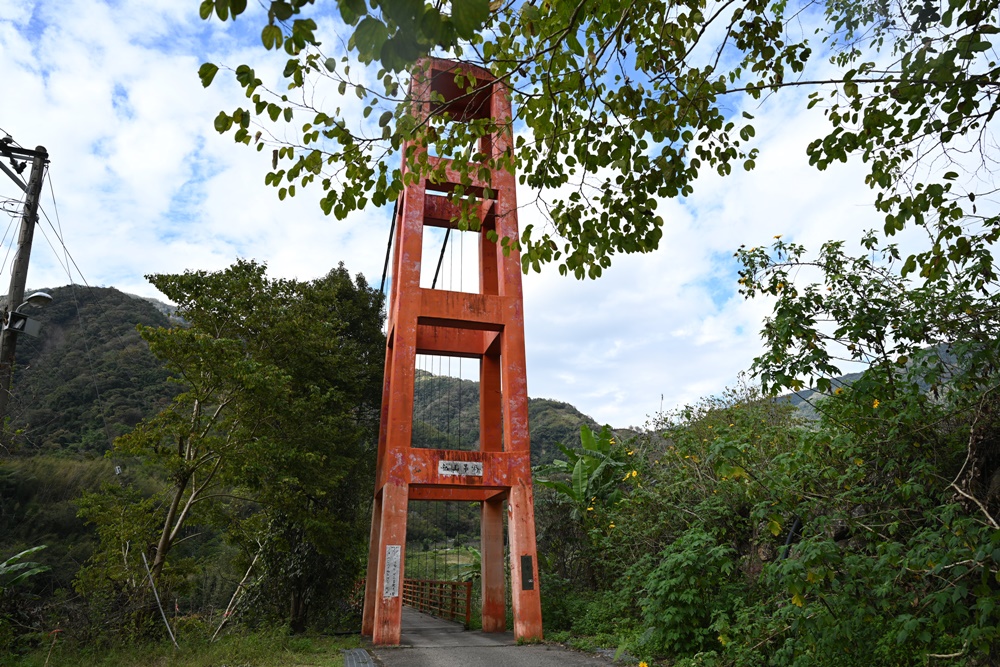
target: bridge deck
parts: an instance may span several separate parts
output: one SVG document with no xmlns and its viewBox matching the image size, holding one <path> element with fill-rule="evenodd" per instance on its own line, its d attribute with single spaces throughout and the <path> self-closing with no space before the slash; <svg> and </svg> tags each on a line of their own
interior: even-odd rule
<svg viewBox="0 0 1000 667">
<path fill-rule="evenodd" d="M 376 659 L 376 663 L 385 667 L 608 667 L 613 663 L 610 658 L 594 656 L 551 645 L 516 645 L 512 632 L 500 633 L 483 633 L 479 631 L 464 631 L 462 625 L 430 616 L 407 606 L 402 607 L 402 634 L 400 646 L 376 646 L 369 649 Z"/>
<path fill-rule="evenodd" d="M 434 617 L 404 605 L 402 609 L 401 638 L 401 646 L 414 647 L 502 646 L 512 645 L 516 643 L 512 632 L 496 633 L 484 633 L 480 631 L 465 631 L 461 624 Z"/>
</svg>

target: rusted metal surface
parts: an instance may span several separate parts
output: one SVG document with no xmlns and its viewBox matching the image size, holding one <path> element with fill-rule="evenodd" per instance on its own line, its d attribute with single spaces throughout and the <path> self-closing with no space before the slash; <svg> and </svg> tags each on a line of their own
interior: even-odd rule
<svg viewBox="0 0 1000 667">
<path fill-rule="evenodd" d="M 515 632 L 517 639 L 541 639 L 542 629 L 531 481 L 520 255 L 488 239 L 486 232 L 495 230 L 500 238 L 518 238 L 515 180 L 512 173 L 495 168 L 485 177 L 476 175 L 464 191 L 480 197 L 489 186 L 493 199 L 479 199 L 479 294 L 420 288 L 424 227 L 454 227 L 459 208 L 445 197 L 427 192 L 452 192 L 459 178 L 451 160 L 427 155 L 428 164 L 440 166 L 445 181 L 412 180 L 403 191 L 393 260 L 393 279 L 389 305 L 386 366 L 363 625 L 363 634 L 371 635 L 375 644 L 399 644 L 402 605 L 412 586 L 403 580 L 408 500 L 473 501 L 481 502 L 481 536 L 483 629 L 487 632 L 505 631 L 504 514 L 506 505 Z M 417 353 L 480 359 L 480 451 L 463 451 L 411 448 L 415 363 Z M 503 85 L 481 69 L 430 58 L 414 71 L 411 99 L 427 101 L 414 107 L 416 115 L 425 117 L 435 109 L 449 111 L 458 121 L 492 116 L 508 124 L 508 130 L 481 140 L 480 151 L 499 159 L 510 146 L 510 102 Z M 454 83 L 457 72 L 474 77 L 482 87 L 470 95 Z M 404 145 L 402 153 L 426 154 L 426 147 Z M 444 103 L 431 103 L 432 92 L 443 97 Z"/>
<path fill-rule="evenodd" d="M 499 332 L 461 329 L 448 327 L 438 327 L 421 324 L 418 328 L 417 339 L 417 354 L 426 354 L 445 353 L 453 357 L 462 357 L 478 359 L 488 353 L 497 340 Z"/>
</svg>

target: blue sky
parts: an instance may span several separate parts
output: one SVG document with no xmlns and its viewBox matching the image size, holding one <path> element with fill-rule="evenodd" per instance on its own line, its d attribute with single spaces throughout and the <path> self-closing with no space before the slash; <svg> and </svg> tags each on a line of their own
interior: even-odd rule
<svg viewBox="0 0 1000 667">
<path fill-rule="evenodd" d="M 51 175 L 64 241 L 83 274 L 68 275 L 43 239 L 35 244 L 29 285 L 64 285 L 71 279 L 157 297 L 143 274 L 224 268 L 241 256 L 267 262 L 273 276 L 312 279 L 342 262 L 377 285 L 382 271 L 390 209 L 366 209 L 341 222 L 324 216 L 318 206 L 319 189 L 311 188 L 282 203 L 263 180 L 270 159 L 215 133 L 212 122 L 218 112 L 247 102 L 224 72 L 207 91 L 198 83 L 197 68 L 206 59 L 225 65 L 265 62 L 252 25 L 246 20 L 224 26 L 199 20 L 197 0 L 41 0 L 0 0 L 0 66 L 6 90 L 0 101 L 0 128 L 24 146 L 46 145 L 51 157 Z M 582 282 L 559 276 L 554 267 L 524 278 L 529 390 L 532 396 L 569 401 L 599 421 L 617 426 L 640 425 L 662 405 L 668 409 L 731 386 L 760 348 L 758 332 L 769 307 L 765 301 L 746 302 L 738 295 L 733 253 L 738 246 L 768 244 L 775 234 L 813 248 L 831 238 L 857 240 L 862 230 L 880 226 L 859 164 L 838 165 L 821 174 L 808 166 L 804 147 L 826 127 L 820 110 L 805 111 L 805 92 L 792 91 L 747 109 L 757 117 L 758 169 L 724 179 L 707 174 L 688 199 L 662 202 L 659 211 L 667 223 L 660 250 L 645 256 L 619 257 L 600 280 Z M 257 66 L 264 81 L 276 86 L 281 59 Z M 521 210 L 520 226 L 545 224 L 532 206 Z M 2 176 L 0 197 L 18 197 L 18 191 Z M 338 38 L 322 34 L 337 23 L 323 20 L 320 35 L 332 49 Z M 43 205 L 55 223 L 54 204 L 47 185 Z M 323 92 L 327 104 L 341 104 L 330 91 Z M 521 203 L 532 200 L 532 192 L 518 192 Z M 361 111 L 349 98 L 343 107 Z M 10 263 L 3 265 L 5 291 Z"/>
</svg>

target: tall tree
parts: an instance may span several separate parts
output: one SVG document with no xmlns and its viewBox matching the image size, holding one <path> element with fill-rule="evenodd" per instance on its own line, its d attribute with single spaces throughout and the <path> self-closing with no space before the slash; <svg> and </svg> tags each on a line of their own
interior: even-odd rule
<svg viewBox="0 0 1000 667">
<path fill-rule="evenodd" d="M 148 547 L 153 579 L 160 580 L 175 544 L 191 533 L 192 524 L 227 522 L 227 507 L 237 509 L 255 532 L 253 542 L 291 555 L 294 545 L 268 537 L 267 531 L 278 524 L 319 553 L 350 558 L 363 538 L 364 484 L 374 458 L 384 345 L 381 294 L 369 287 L 360 275 L 354 281 L 343 266 L 312 282 L 268 279 L 263 265 L 243 259 L 224 271 L 147 276 L 175 304 L 186 325 L 167 328 L 142 327 L 140 332 L 183 388 L 169 407 L 115 442 L 115 455 L 136 457 L 164 473 L 163 503 L 150 511 L 158 512 L 160 528 Z M 87 515 L 95 523 L 114 520 L 93 501 L 98 510 Z M 107 543 L 102 532 L 102 549 L 117 550 L 120 545 Z M 241 527 L 237 538 L 245 537 L 248 529 Z"/>
</svg>

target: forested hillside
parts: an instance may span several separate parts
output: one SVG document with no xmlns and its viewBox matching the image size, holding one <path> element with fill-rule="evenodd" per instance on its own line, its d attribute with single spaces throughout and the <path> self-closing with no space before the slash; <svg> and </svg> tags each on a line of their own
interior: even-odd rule
<svg viewBox="0 0 1000 667">
<path fill-rule="evenodd" d="M 479 429 L 479 384 L 473 381 L 433 374 L 419 369 L 416 374 L 413 441 L 415 446 L 469 450 L 478 449 Z M 560 454 L 556 443 L 579 447 L 581 426 L 599 427 L 595 421 L 569 404 L 551 399 L 528 399 L 532 465 L 549 463 Z"/>
<path fill-rule="evenodd" d="M 44 290 L 54 296 L 51 304 L 43 308 L 27 307 L 24 312 L 43 323 L 39 337 L 19 337 L 13 395 L 10 405 L 11 421 L 16 433 L 13 446 L 22 454 L 51 453 L 61 455 L 80 453 L 102 454 L 116 437 L 128 431 L 143 418 L 155 414 L 178 392 L 178 385 L 169 381 L 169 371 L 151 352 L 136 330 L 136 326 L 171 326 L 164 307 L 114 289 L 67 286 Z M 415 388 L 416 404 L 414 438 L 418 445 L 473 450 L 478 444 L 478 383 L 419 371 Z M 533 464 L 549 462 L 558 454 L 556 443 L 578 446 L 580 425 L 595 427 L 599 424 L 567 403 L 547 399 L 529 399 Z"/>
<path fill-rule="evenodd" d="M 114 439 L 163 407 L 177 391 L 177 386 L 168 383 L 168 373 L 138 334 L 135 326 L 169 326 L 167 317 L 146 300 L 125 294 L 113 288 L 94 288 L 72 285 L 45 290 L 54 298 L 45 308 L 26 307 L 24 312 L 43 323 L 38 339 L 22 335 L 17 340 L 16 366 L 10 407 L 11 425 L 17 432 L 12 443 L 24 453 L 103 454 Z"/>
</svg>

